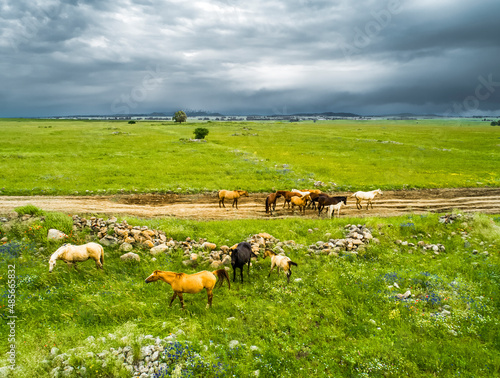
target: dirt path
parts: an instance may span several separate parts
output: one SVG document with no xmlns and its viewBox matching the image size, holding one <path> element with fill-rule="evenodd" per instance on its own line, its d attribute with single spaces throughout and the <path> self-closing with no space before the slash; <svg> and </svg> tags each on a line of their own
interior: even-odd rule
<svg viewBox="0 0 500 378">
<path fill-rule="evenodd" d="M 93 196 L 38 196 L 20 197 L 0 196 L 0 214 L 6 214 L 17 207 L 32 204 L 44 210 L 83 214 L 128 215 L 147 218 L 173 216 L 182 219 L 209 220 L 269 218 L 264 206 L 266 194 L 258 193 L 240 199 L 238 211 L 228 206 L 224 209 L 219 209 L 217 198 L 212 194 L 186 195 L 169 194 L 165 195 L 145 194 L 137 195 Z M 434 189 L 384 192 L 383 196 L 375 198 L 373 210 L 357 210 L 353 199 L 348 200 L 348 206 L 342 209 L 341 216 L 377 216 L 384 217 L 401 215 L 407 213 L 448 212 L 455 208 L 464 211 L 500 214 L 500 188 L 460 188 L 458 189 Z M 273 218 L 291 217 L 292 211 L 282 208 L 283 199 L 278 199 L 277 211 L 273 214 Z M 317 213 L 307 209 L 305 217 L 317 219 Z M 352 193 L 336 193 L 336 195 L 349 195 Z"/>
</svg>

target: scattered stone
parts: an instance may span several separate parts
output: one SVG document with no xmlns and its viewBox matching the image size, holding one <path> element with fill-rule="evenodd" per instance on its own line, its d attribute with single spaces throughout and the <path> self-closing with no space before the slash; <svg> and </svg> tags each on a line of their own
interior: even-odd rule
<svg viewBox="0 0 500 378">
<path fill-rule="evenodd" d="M 132 252 L 130 252 L 125 254 L 119 257 L 123 261 L 130 261 L 132 260 L 140 262 L 140 257 L 139 255 Z"/>
<path fill-rule="evenodd" d="M 66 239 L 68 236 L 64 233 L 58 230 L 54 229 L 49 229 L 47 239 L 50 240 L 59 240 Z"/>
</svg>

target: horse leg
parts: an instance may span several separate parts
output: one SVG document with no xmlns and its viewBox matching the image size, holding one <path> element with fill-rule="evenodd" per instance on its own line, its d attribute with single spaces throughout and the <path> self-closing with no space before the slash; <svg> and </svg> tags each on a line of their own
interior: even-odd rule
<svg viewBox="0 0 500 378">
<path fill-rule="evenodd" d="M 242 267 L 241 265 L 240 270 L 241 283 L 243 283 L 243 265 Z"/>
<path fill-rule="evenodd" d="M 173 302 L 177 296 L 177 294 L 175 291 L 170 301 L 169 307 L 171 307 Z"/>
<path fill-rule="evenodd" d="M 236 267 L 233 267 L 233 282 L 235 282 L 236 278 Z"/>
<path fill-rule="evenodd" d="M 212 290 L 207 288 L 206 291 L 207 289 L 208 302 L 206 308 L 208 308 L 212 306 L 212 302 L 213 296 Z"/>
<path fill-rule="evenodd" d="M 290 281 L 290 277 L 292 273 L 290 268 L 287 273 L 287 281 L 288 285 Z"/>
<path fill-rule="evenodd" d="M 177 294 L 180 300 L 182 309 L 184 309 L 185 308 L 183 298 L 183 294 L 181 292 L 177 293 Z"/>
<path fill-rule="evenodd" d="M 220 208 L 222 203 L 222 207 L 226 208 L 225 207 L 224 202 L 224 198 L 223 198 L 219 200 L 219 206 Z"/>
<path fill-rule="evenodd" d="M 236 204 L 236 209 L 238 209 L 238 208 L 237 204 L 238 200 L 236 197 L 233 201 L 233 208 Z"/>
<path fill-rule="evenodd" d="M 275 265 L 272 263 L 271 266 L 271 268 L 269 272 L 268 277 L 270 277 L 271 273 L 273 270 Z"/>
<path fill-rule="evenodd" d="M 96 264 L 96 266 L 99 270 L 99 268 L 102 269 L 103 269 L 103 265 L 100 263 L 99 259 L 97 259 L 95 260 Z"/>
</svg>

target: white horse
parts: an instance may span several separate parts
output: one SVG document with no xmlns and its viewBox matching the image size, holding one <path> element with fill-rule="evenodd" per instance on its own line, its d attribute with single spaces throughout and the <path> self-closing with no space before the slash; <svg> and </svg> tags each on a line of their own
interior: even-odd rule
<svg viewBox="0 0 500 378">
<path fill-rule="evenodd" d="M 74 265 L 76 270 L 76 263 L 92 259 L 96 262 L 96 267 L 102 269 L 103 269 L 104 252 L 103 247 L 99 244 L 91 242 L 86 244 L 77 246 L 69 244 L 65 244 L 56 250 L 52 255 L 49 261 L 49 272 L 51 272 L 56 264 L 57 260 L 62 260 L 67 263 L 69 269 Z"/>
<path fill-rule="evenodd" d="M 327 211 L 328 217 L 334 217 L 335 215 L 335 211 L 337 211 L 337 216 L 340 217 L 340 208 L 346 204 L 342 201 L 340 201 L 340 202 L 334 205 L 328 205 L 328 209 Z"/>
<path fill-rule="evenodd" d="M 381 190 L 377 189 L 372 191 L 368 192 L 359 191 L 350 196 L 356 198 L 356 206 L 360 211 L 362 208 L 361 201 L 366 199 L 367 203 L 367 211 L 370 204 L 372 209 L 373 209 L 372 199 L 378 194 L 382 195 L 383 194 Z"/>
</svg>

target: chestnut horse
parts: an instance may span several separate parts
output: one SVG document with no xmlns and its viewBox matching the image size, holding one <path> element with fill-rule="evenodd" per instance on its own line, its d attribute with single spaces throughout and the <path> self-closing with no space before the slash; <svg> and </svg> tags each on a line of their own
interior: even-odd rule
<svg viewBox="0 0 500 378">
<path fill-rule="evenodd" d="M 241 190 L 230 191 L 226 190 L 220 190 L 218 193 L 219 203 L 219 207 L 221 207 L 221 203 L 224 208 L 225 208 L 224 201 L 227 197 L 228 200 L 233 200 L 232 207 L 234 207 L 238 208 L 237 204 L 238 200 L 238 198 L 244 196 L 248 197 L 249 195 L 247 191 Z"/>
<path fill-rule="evenodd" d="M 281 197 L 281 194 L 279 194 L 276 192 L 277 193 L 272 193 L 267 196 L 266 199 L 265 203 L 266 209 L 266 213 L 268 213 L 271 211 L 271 207 L 272 207 L 272 211 L 275 211 L 277 198 Z"/>
<path fill-rule="evenodd" d="M 277 190 L 276 193 L 284 197 L 283 209 L 288 202 L 288 207 L 290 210 L 290 202 L 292 197 L 296 196 L 300 197 L 301 195 L 300 193 L 296 192 L 281 190 Z"/>
<path fill-rule="evenodd" d="M 228 273 L 225 269 L 221 269 L 211 272 L 203 271 L 192 274 L 179 273 L 166 271 L 155 270 L 150 276 L 146 278 L 145 282 L 148 283 L 161 280 L 171 285 L 174 293 L 170 301 L 170 308 L 177 295 L 181 303 L 182 309 L 184 309 L 183 293 L 197 293 L 204 289 L 207 291 L 208 299 L 207 308 L 211 307 L 213 295 L 212 292 L 217 282 L 217 287 L 221 287 L 225 279 L 228 283 L 228 287 L 230 288 L 230 281 Z"/>
</svg>

